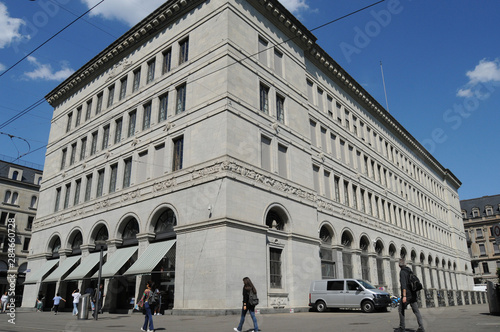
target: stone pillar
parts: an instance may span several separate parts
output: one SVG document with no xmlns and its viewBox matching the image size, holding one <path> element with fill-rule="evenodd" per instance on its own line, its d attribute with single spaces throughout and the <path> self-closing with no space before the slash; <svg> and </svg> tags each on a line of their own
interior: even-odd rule
<svg viewBox="0 0 500 332">
<path fill-rule="evenodd" d="M 110 278 L 102 278 L 100 283 L 104 283 L 103 293 L 105 294 L 103 301 L 103 310 L 109 311 L 109 308 L 116 308 L 116 304 L 117 294 L 111 290 L 115 289 L 113 287 L 109 288 L 110 282 Z M 112 239 L 106 241 L 107 246 L 106 255 L 107 256 L 106 261 L 108 261 L 113 258 L 113 256 L 116 251 L 118 246 L 122 244 L 123 241 L 120 239 Z"/>
<path fill-rule="evenodd" d="M 379 284 L 378 279 L 378 271 L 377 267 L 376 254 L 374 253 L 370 253 L 368 256 L 369 267 L 369 271 L 370 281 L 372 284 L 373 285 L 377 285 Z M 378 285 L 381 286 L 385 286 L 383 285 Z"/>
<path fill-rule="evenodd" d="M 361 250 L 359 249 L 354 249 L 350 251 L 352 255 L 351 257 L 352 263 L 352 268 L 353 278 L 357 278 L 362 279 L 361 260 Z"/>
<path fill-rule="evenodd" d="M 154 239 L 155 235 L 154 233 L 146 232 L 144 233 L 137 233 L 136 237 L 138 241 L 138 258 L 142 255 L 148 246 L 150 240 Z M 135 295 L 135 303 L 137 304 L 139 301 L 142 295 L 142 291 L 144 287 L 144 285 L 142 285 L 142 278 L 141 274 L 136 276 Z"/>
<path fill-rule="evenodd" d="M 392 295 L 398 293 L 398 290 L 393 289 L 393 277 L 391 272 L 390 261 L 390 256 L 383 256 L 383 261 L 384 277 L 385 283 L 387 286 L 387 291 Z"/>
</svg>

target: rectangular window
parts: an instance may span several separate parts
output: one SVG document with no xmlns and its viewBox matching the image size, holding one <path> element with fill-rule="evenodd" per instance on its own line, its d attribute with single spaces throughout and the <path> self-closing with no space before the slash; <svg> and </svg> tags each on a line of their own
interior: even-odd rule
<svg viewBox="0 0 500 332">
<path fill-rule="evenodd" d="M 93 176 L 94 175 L 90 174 L 86 176 L 86 183 L 85 192 L 85 196 L 84 200 L 85 202 L 90 200 L 91 195 L 92 185 Z"/>
<path fill-rule="evenodd" d="M 136 110 L 132 110 L 134 111 L 129 112 L 129 120 L 128 129 L 128 133 L 127 137 L 130 137 L 134 135 L 135 133 L 136 115 Z"/>
<path fill-rule="evenodd" d="M 362 188 L 360 191 L 360 203 L 361 211 L 365 213 L 366 213 L 365 200 L 365 192 Z"/>
<path fill-rule="evenodd" d="M 494 253 L 496 255 L 500 254 L 500 245 L 496 243 L 493 243 Z"/>
<path fill-rule="evenodd" d="M 335 278 L 336 274 L 335 267 L 335 263 L 333 257 L 332 250 L 328 249 L 324 249 L 320 249 L 321 265 L 322 275 L 322 279 L 330 279 Z M 343 290 L 343 286 L 344 282 L 334 281 L 327 281 L 327 289 L 332 291 L 335 283 L 337 284 L 337 290 Z M 341 284 L 342 289 L 338 289 L 339 284 Z"/>
<path fill-rule="evenodd" d="M 26 229 L 29 230 L 31 230 L 33 225 L 34 219 L 34 217 L 33 216 L 29 216 L 28 219 L 27 225 Z"/>
<path fill-rule="evenodd" d="M 101 93 L 97 95 L 97 101 L 96 110 L 96 114 L 97 114 L 101 113 L 102 109 L 103 98 L 103 94 L 101 91 Z"/>
<path fill-rule="evenodd" d="M 285 117 L 284 110 L 284 105 L 285 99 L 279 95 L 276 95 L 276 115 L 278 122 L 283 123 L 285 122 L 284 117 Z"/>
<path fill-rule="evenodd" d="M 77 144 L 75 143 L 74 142 L 71 146 L 70 159 L 70 165 L 73 165 L 75 162 L 76 154 Z"/>
<path fill-rule="evenodd" d="M 67 123 L 66 132 L 69 132 L 71 129 L 73 114 L 74 113 L 70 112 L 67 117 Z"/>
<path fill-rule="evenodd" d="M 186 84 L 182 84 L 176 88 L 177 95 L 176 102 L 176 114 L 178 114 L 184 112 L 186 108 Z"/>
<path fill-rule="evenodd" d="M 106 149 L 108 147 L 109 141 L 110 126 L 109 124 L 103 127 L 103 137 L 102 146 L 102 150 Z"/>
<path fill-rule="evenodd" d="M 102 169 L 98 171 L 98 175 L 97 190 L 96 197 L 100 197 L 103 195 L 104 177 L 105 174 L 104 169 Z"/>
<path fill-rule="evenodd" d="M 75 127 L 78 127 L 79 126 L 81 122 L 82 108 L 83 107 L 79 106 L 76 111 L 76 122 Z"/>
<path fill-rule="evenodd" d="M 278 145 L 278 171 L 279 175 L 286 178 L 287 176 L 287 147 L 283 145 L 279 144 Z"/>
<path fill-rule="evenodd" d="M 487 262 L 483 262 L 482 264 L 483 272 L 484 274 L 488 274 L 490 273 L 488 264 Z"/>
<path fill-rule="evenodd" d="M 267 54 L 268 42 L 264 39 L 261 37 L 259 37 L 258 40 L 258 54 L 259 62 L 267 66 Z"/>
<path fill-rule="evenodd" d="M 180 65 L 188 61 L 189 42 L 189 40 L 190 39 L 186 38 L 179 42 L 179 65 Z"/>
<path fill-rule="evenodd" d="M 125 77 L 121 79 L 119 99 L 120 100 L 124 99 L 126 95 L 127 83 L 127 78 L 125 75 Z"/>
<path fill-rule="evenodd" d="M 115 192 L 116 188 L 117 172 L 118 168 L 118 164 L 114 164 L 110 166 L 110 170 L 111 172 L 110 176 L 109 193 L 111 193 Z"/>
<path fill-rule="evenodd" d="M 345 111 L 345 128 L 348 130 L 350 130 L 350 113 L 347 111 Z"/>
<path fill-rule="evenodd" d="M 73 205 L 75 205 L 79 204 L 80 193 L 81 189 L 81 179 L 77 179 L 75 182 L 75 193 L 74 198 Z"/>
<path fill-rule="evenodd" d="M 277 248 L 270 248 L 270 288 L 282 288 L 282 281 L 281 262 L 282 250 Z"/>
<path fill-rule="evenodd" d="M 331 147 L 331 154 L 336 160 L 337 156 L 337 148 L 336 135 L 332 134 L 330 135 Z"/>
<path fill-rule="evenodd" d="M 342 123 L 341 114 L 341 109 L 342 107 L 340 103 L 338 102 L 336 102 L 336 111 L 337 117 L 337 121 L 340 125 Z"/>
<path fill-rule="evenodd" d="M 26 251 L 30 250 L 29 249 L 30 239 L 32 238 L 28 237 L 26 237 L 24 238 L 23 249 L 21 250 Z"/>
<path fill-rule="evenodd" d="M 344 181 L 344 203 L 346 206 L 350 206 L 349 195 L 349 183 L 346 181 Z"/>
<path fill-rule="evenodd" d="M 163 52 L 162 75 L 168 73 L 171 69 L 171 64 L 172 52 L 171 48 L 168 48 L 167 50 Z"/>
<path fill-rule="evenodd" d="M 352 278 L 353 274 L 352 261 L 352 255 L 350 252 L 342 251 L 342 257 L 344 274 L 344 278 Z"/>
<path fill-rule="evenodd" d="M 122 131 L 123 119 L 121 118 L 119 118 L 115 120 L 115 127 L 114 140 L 114 144 L 120 143 Z"/>
<path fill-rule="evenodd" d="M 143 117 L 142 130 L 145 130 L 150 128 L 151 122 L 151 101 L 143 106 Z"/>
<path fill-rule="evenodd" d="M 60 168 L 61 170 L 65 168 L 67 155 L 67 150 L 65 147 L 62 151 L 62 154 Z"/>
<path fill-rule="evenodd" d="M 317 99 L 317 105 L 320 111 L 324 111 L 323 98 L 323 90 L 319 88 L 317 90 L 318 101 Z"/>
<path fill-rule="evenodd" d="M 282 70 L 283 66 L 283 54 L 279 51 L 275 49 L 274 52 L 274 68 L 276 75 L 277 75 L 281 77 L 283 76 Z"/>
<path fill-rule="evenodd" d="M 485 245 L 483 244 L 479 244 L 480 254 L 482 256 L 486 256 L 486 254 Z"/>
<path fill-rule="evenodd" d="M 80 156 L 80 161 L 84 159 L 86 155 L 86 150 L 87 138 L 85 137 L 81 139 L 81 143 Z"/>
<path fill-rule="evenodd" d="M 340 149 L 341 161 L 344 163 L 346 163 L 346 154 L 345 141 L 341 140 L 340 141 Z"/>
<path fill-rule="evenodd" d="M 319 172 L 320 168 L 318 166 L 314 165 L 313 166 L 313 183 L 314 189 L 318 194 L 320 191 L 320 185 Z"/>
<path fill-rule="evenodd" d="M 323 127 L 320 127 L 321 137 L 321 146 L 323 151 L 326 152 L 327 152 L 327 129 Z"/>
<path fill-rule="evenodd" d="M 165 144 L 161 144 L 156 146 L 155 145 L 154 156 L 153 177 L 156 178 L 162 176 L 164 172 L 164 160 Z"/>
<path fill-rule="evenodd" d="M 63 204 L 65 210 L 66 209 L 69 207 L 69 203 L 71 188 L 71 184 L 66 184 L 65 189 L 64 206 Z"/>
<path fill-rule="evenodd" d="M 60 200 L 61 196 L 61 187 L 60 187 L 56 189 L 56 195 L 55 199 L 54 212 L 57 212 L 59 209 Z"/>
<path fill-rule="evenodd" d="M 269 114 L 269 88 L 266 86 L 262 84 L 260 84 L 260 111 L 265 112 L 263 113 Z"/>
<path fill-rule="evenodd" d="M 98 133 L 97 131 L 93 133 L 92 134 L 91 149 L 90 154 L 91 156 L 95 154 L 97 150 L 97 141 Z"/>
<path fill-rule="evenodd" d="M 92 100 L 88 100 L 90 101 L 87 101 L 86 106 L 85 121 L 88 121 L 90 119 L 92 110 Z M 98 114 L 97 111 L 96 109 L 96 114 Z"/>
<path fill-rule="evenodd" d="M 158 119 L 158 123 L 162 122 L 162 121 L 166 120 L 167 116 L 168 97 L 168 93 L 165 93 L 165 94 L 159 97 L 159 104 Z"/>
<path fill-rule="evenodd" d="M 317 141 L 316 126 L 316 122 L 310 120 L 310 127 L 311 143 L 312 145 L 317 147 L 318 145 Z"/>
<path fill-rule="evenodd" d="M 314 102 L 313 89 L 313 82 L 308 80 L 306 80 L 307 86 L 308 99 L 310 103 L 312 103 Z"/>
<path fill-rule="evenodd" d="M 173 163 L 172 170 L 174 171 L 182 169 L 183 165 L 183 136 L 180 137 L 173 140 L 174 149 L 173 152 Z"/>
<path fill-rule="evenodd" d="M 357 192 L 357 187 L 353 185 L 352 188 L 353 205 L 353 208 L 357 210 L 358 209 Z"/>
<path fill-rule="evenodd" d="M 483 234 L 482 229 L 476 229 L 476 238 L 483 238 Z"/>
<path fill-rule="evenodd" d="M 338 202 L 340 202 L 340 178 L 336 176 L 334 176 L 334 184 L 335 196 L 335 200 Z"/>
<path fill-rule="evenodd" d="M 268 138 L 264 136 L 261 136 L 261 167 L 267 171 L 271 171 L 271 139 Z"/>
<path fill-rule="evenodd" d="M 140 85 L 141 72 L 141 68 L 138 68 L 138 69 L 134 71 L 133 76 L 133 87 L 132 92 L 135 92 L 139 89 Z"/>
<path fill-rule="evenodd" d="M 138 159 L 136 164 L 137 166 L 135 182 L 139 184 L 142 183 L 147 179 L 148 171 L 148 150 L 144 150 L 146 151 L 139 152 L 138 155 Z"/>
<path fill-rule="evenodd" d="M 108 95 L 107 108 L 111 107 L 114 101 L 115 86 L 113 85 L 108 88 Z"/>
<path fill-rule="evenodd" d="M 327 198 L 331 198 L 331 197 L 330 172 L 326 171 L 324 171 L 324 194 Z"/>
<path fill-rule="evenodd" d="M 130 158 L 124 160 L 124 173 L 123 184 L 123 188 L 128 188 L 131 184 L 132 163 L 132 159 Z"/>
<path fill-rule="evenodd" d="M 147 65 L 147 84 L 151 83 L 154 79 L 155 75 L 155 66 L 156 60 L 154 57 L 154 59 L 148 62 Z"/>
</svg>

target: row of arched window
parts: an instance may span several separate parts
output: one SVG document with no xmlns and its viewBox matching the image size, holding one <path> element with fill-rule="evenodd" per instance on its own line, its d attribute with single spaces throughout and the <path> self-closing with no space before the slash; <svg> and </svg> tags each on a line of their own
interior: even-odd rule
<svg viewBox="0 0 500 332">
<path fill-rule="evenodd" d="M 3 202 L 7 204 L 18 205 L 19 205 L 19 196 L 18 192 L 12 192 L 8 189 L 5 193 Z M 38 199 L 36 195 L 33 195 L 30 202 L 30 206 L 28 207 L 33 208 L 33 209 L 37 207 L 37 203 Z"/>
</svg>

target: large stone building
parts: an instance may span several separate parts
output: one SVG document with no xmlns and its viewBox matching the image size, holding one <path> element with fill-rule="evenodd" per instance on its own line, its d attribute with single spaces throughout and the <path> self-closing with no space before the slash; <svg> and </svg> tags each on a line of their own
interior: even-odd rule
<svg viewBox="0 0 500 332">
<path fill-rule="evenodd" d="M 475 284 L 485 284 L 487 281 L 498 282 L 497 271 L 500 267 L 500 252 L 499 243 L 496 242 L 493 232 L 493 226 L 500 224 L 500 195 L 494 195 L 460 201 L 468 248 L 471 259 L 474 281 Z"/>
<path fill-rule="evenodd" d="M 40 185 L 42 178 L 42 166 L 20 162 L 14 163 L 11 158 L 0 156 L 0 196 L 2 200 L 0 206 L 0 290 L 1 294 L 8 292 L 15 295 L 17 305 L 21 304 L 24 288 L 23 284 L 28 263 L 28 255 L 30 246 L 31 232 L 37 210 Z"/>
<path fill-rule="evenodd" d="M 99 253 L 95 240 L 106 240 L 104 272 L 106 299 L 105 307 L 111 310 L 128 309 L 144 286 L 145 279 L 153 278 L 168 295 L 167 306 L 180 310 L 224 310 L 240 307 L 242 278 L 249 275 L 259 290 L 262 309 L 307 307 L 310 280 L 331 277 L 357 277 L 398 294 L 397 258 L 406 256 L 428 290 L 429 305 L 434 305 L 440 290 L 457 291 L 472 290 L 471 271 L 457 191 L 461 182 L 416 141 L 400 124 L 316 43 L 316 38 L 276 0 L 172 0 L 165 3 L 49 93 L 46 98 L 54 108 L 38 214 L 35 222 L 27 283 L 33 298 L 25 297 L 25 305 L 30 306 L 37 292 L 69 294 L 75 288 L 86 289 L 96 279 Z"/>
</svg>

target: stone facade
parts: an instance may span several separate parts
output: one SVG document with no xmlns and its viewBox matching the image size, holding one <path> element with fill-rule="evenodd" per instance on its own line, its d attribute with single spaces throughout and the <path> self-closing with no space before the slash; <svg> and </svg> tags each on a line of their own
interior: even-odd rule
<svg viewBox="0 0 500 332">
<path fill-rule="evenodd" d="M 496 243 L 492 228 L 500 223 L 500 195 L 494 195 L 492 196 L 485 196 L 478 198 L 463 200 L 460 202 L 467 241 L 467 245 L 472 262 L 474 283 L 480 285 L 486 285 L 487 281 L 498 282 L 497 269 L 500 268 L 500 243 Z"/>
<path fill-rule="evenodd" d="M 441 165 L 386 111 L 316 43 L 316 38 L 277 1 L 180 0 L 168 1 L 46 96 L 55 109 L 47 151 L 45 177 L 30 259 L 31 270 L 41 269 L 51 260 L 81 255 L 80 265 L 96 250 L 95 240 L 106 239 L 107 264 L 126 247 L 137 246 L 137 251 L 114 276 L 105 278 L 106 306 L 110 310 L 131 308 L 120 304 L 138 297 L 147 277 L 158 282 L 176 311 L 210 310 L 223 311 L 241 306 L 242 277 L 249 276 L 258 287 L 261 309 L 306 308 L 310 281 L 324 277 L 354 276 L 398 294 L 398 257 L 407 256 L 426 288 L 444 290 L 471 290 L 472 280 L 457 192 L 461 181 Z M 127 269 L 154 243 L 167 243 L 174 238 L 176 243 L 152 269 L 151 276 L 127 275 Z M 44 276 L 28 285 L 33 292 L 70 292 L 75 286 L 84 289 L 94 281 L 95 266 L 83 279 L 73 280 L 64 273 L 54 285 L 43 281 Z M 52 246 L 59 241 L 63 245 L 56 255 Z M 33 299 L 26 299 L 25 305 L 31 305 Z"/>
<path fill-rule="evenodd" d="M 38 204 L 39 189 L 42 178 L 42 166 L 31 164 L 23 164 L 6 161 L 8 158 L 2 156 L 0 163 L 0 196 L 2 200 L 0 206 L 0 291 L 2 295 L 6 292 L 11 296 L 15 296 L 17 306 L 21 306 L 24 290 L 23 283 L 27 269 L 32 227 L 34 223 Z"/>
</svg>

